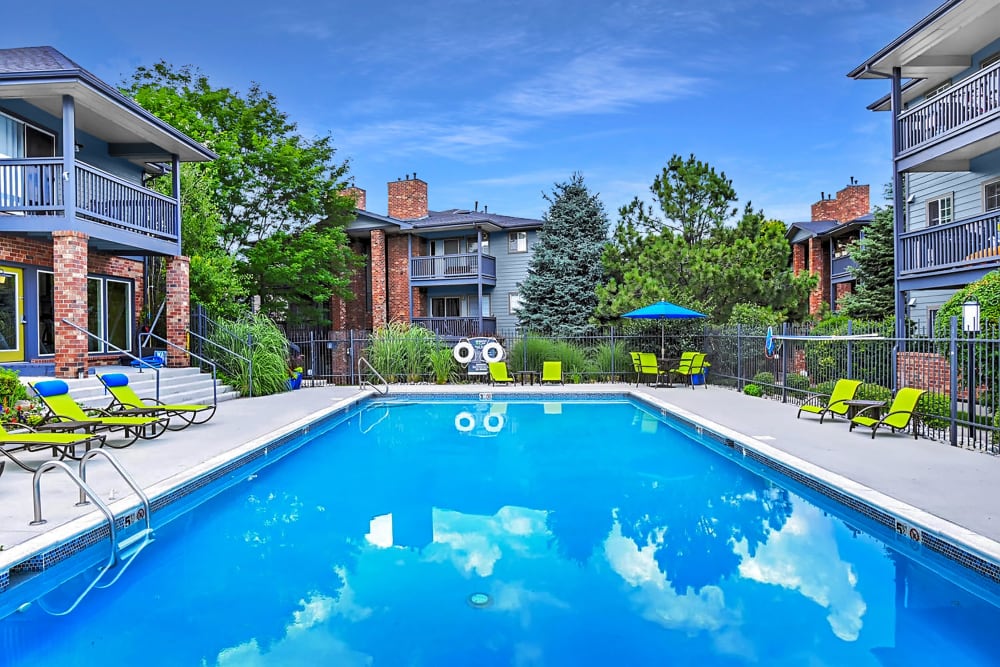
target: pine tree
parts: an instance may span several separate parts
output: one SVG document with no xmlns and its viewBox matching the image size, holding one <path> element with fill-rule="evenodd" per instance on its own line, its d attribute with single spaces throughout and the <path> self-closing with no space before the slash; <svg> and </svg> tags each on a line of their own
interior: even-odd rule
<svg viewBox="0 0 1000 667">
<path fill-rule="evenodd" d="M 544 223 L 533 251 L 527 276 L 520 288 L 521 306 L 518 315 L 521 326 L 541 335 L 568 336 L 586 335 L 594 330 L 591 319 L 597 304 L 595 288 L 603 279 L 601 259 L 607 239 L 608 219 L 602 203 L 597 195 L 591 195 L 581 174 L 575 172 L 568 183 L 556 183 L 552 194 L 543 196 L 551 205 L 543 217 Z"/>
<path fill-rule="evenodd" d="M 864 237 L 849 247 L 849 254 L 857 265 L 850 270 L 857 282 L 855 293 L 842 297 L 838 303 L 841 310 L 850 318 L 868 320 L 881 320 L 894 312 L 895 302 L 894 265 L 894 219 L 892 206 L 883 208 L 877 207 L 871 224 L 865 228 Z"/>
</svg>

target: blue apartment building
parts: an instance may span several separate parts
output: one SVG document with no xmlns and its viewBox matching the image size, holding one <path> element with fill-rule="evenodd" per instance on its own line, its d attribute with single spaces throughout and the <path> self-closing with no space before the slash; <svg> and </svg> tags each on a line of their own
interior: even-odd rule
<svg viewBox="0 0 1000 667">
<path fill-rule="evenodd" d="M 897 335 L 903 336 L 905 315 L 916 321 L 922 330 L 932 330 L 937 310 L 956 290 L 1000 267 L 1000 0 L 953 0 L 946 2 L 849 73 L 853 79 L 885 79 L 891 91 L 868 108 L 891 113 L 896 256 L 895 260 Z"/>
</svg>

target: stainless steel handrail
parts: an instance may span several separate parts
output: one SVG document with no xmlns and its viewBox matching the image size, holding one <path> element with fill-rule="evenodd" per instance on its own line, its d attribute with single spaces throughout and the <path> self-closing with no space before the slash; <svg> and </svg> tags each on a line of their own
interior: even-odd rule
<svg viewBox="0 0 1000 667">
<path fill-rule="evenodd" d="M 115 345 L 109 341 L 64 318 L 61 321 L 65 324 L 100 342 L 107 347 L 128 357 L 139 363 L 140 370 L 144 367 L 154 370 L 156 374 L 155 389 L 155 397 L 159 401 L 160 393 L 160 370 L 158 366 L 149 363 L 127 351 Z"/>
<path fill-rule="evenodd" d="M 358 361 L 358 374 L 360 378 L 360 383 L 359 387 L 363 389 L 366 385 L 370 386 L 384 396 L 389 393 L 389 384 L 385 379 L 364 357 L 360 357 Z M 375 375 L 385 386 L 384 390 L 368 381 L 365 374 L 362 371 L 362 367 L 367 367 L 371 374 Z"/>
<path fill-rule="evenodd" d="M 95 456 L 100 455 L 108 460 L 128 485 L 136 494 L 140 500 L 144 509 L 146 528 L 151 531 L 150 518 L 151 512 L 149 499 L 135 480 L 124 468 L 118 459 L 109 452 L 103 449 L 90 449 L 81 456 L 79 463 L 79 477 L 86 485 L 86 463 Z M 81 485 L 78 506 L 88 505 Z"/>
</svg>

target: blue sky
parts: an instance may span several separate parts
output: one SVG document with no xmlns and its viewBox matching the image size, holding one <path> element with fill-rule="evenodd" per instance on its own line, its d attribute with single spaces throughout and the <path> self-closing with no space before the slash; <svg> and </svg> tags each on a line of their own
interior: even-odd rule
<svg viewBox="0 0 1000 667">
<path fill-rule="evenodd" d="M 890 90 L 886 81 L 852 81 L 844 75 L 937 6 L 940 0 L 527 0 L 486 2 L 465 0 L 334 2 L 195 2 L 143 3 L 102 0 L 98 2 L 12 3 L 0 27 L 0 43 L 6 47 L 52 45 L 110 84 L 121 82 L 139 66 L 161 61 L 198 66 L 214 84 L 245 90 L 252 80 L 274 94 L 305 136 L 332 135 L 340 158 L 349 160 L 355 184 L 367 190 L 368 210 L 386 213 L 386 182 L 414 173 L 429 184 L 429 206 L 436 210 L 488 205 L 491 212 L 539 218 L 548 207 L 541 194 L 578 171 L 603 201 L 613 223 L 620 205 L 642 195 L 672 154 L 694 154 L 730 177 L 741 200 L 784 222 L 809 220 L 811 203 L 855 180 L 872 185 L 872 204 L 883 204 L 882 190 L 891 177 L 888 114 L 868 111 L 866 105 Z"/>
</svg>

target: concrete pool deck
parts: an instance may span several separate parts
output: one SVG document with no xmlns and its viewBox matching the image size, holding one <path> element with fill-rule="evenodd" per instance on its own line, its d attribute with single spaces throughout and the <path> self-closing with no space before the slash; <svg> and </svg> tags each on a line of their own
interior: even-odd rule
<svg viewBox="0 0 1000 667">
<path fill-rule="evenodd" d="M 847 480 L 851 493 L 874 491 L 869 495 L 893 514 L 912 506 L 930 527 L 972 547 L 995 562 L 1000 562 L 1000 504 L 996 500 L 996 489 L 1000 487 L 1000 457 L 899 434 L 879 433 L 873 441 L 869 432 L 849 431 L 843 418 L 821 424 L 812 416 L 796 420 L 797 407 L 715 386 L 658 388 L 620 384 L 494 387 L 486 385 L 399 385 L 393 385 L 390 393 L 448 393 L 513 392 L 558 394 L 631 392 L 648 397 L 659 406 L 714 423 L 751 439 L 750 444 L 788 464 L 804 462 L 799 468 L 809 475 L 826 471 Z M 113 452 L 143 489 L 160 489 L 171 479 L 212 464 L 266 441 L 274 434 L 292 431 L 318 414 L 369 395 L 355 387 L 325 386 L 265 397 L 222 402 L 212 421 Z M 66 476 L 55 471 L 44 475 L 42 486 L 42 508 L 47 524 L 32 527 L 32 475 L 9 462 L 0 482 L 0 573 L 32 554 L 59 543 L 81 527 L 102 520 L 94 506 L 74 507 L 79 492 Z M 105 461 L 96 460 L 88 470 L 88 482 L 104 500 L 114 493 L 112 508 L 117 514 L 136 503 L 128 488 Z M 43 451 L 21 457 L 34 465 L 50 460 Z"/>
</svg>

